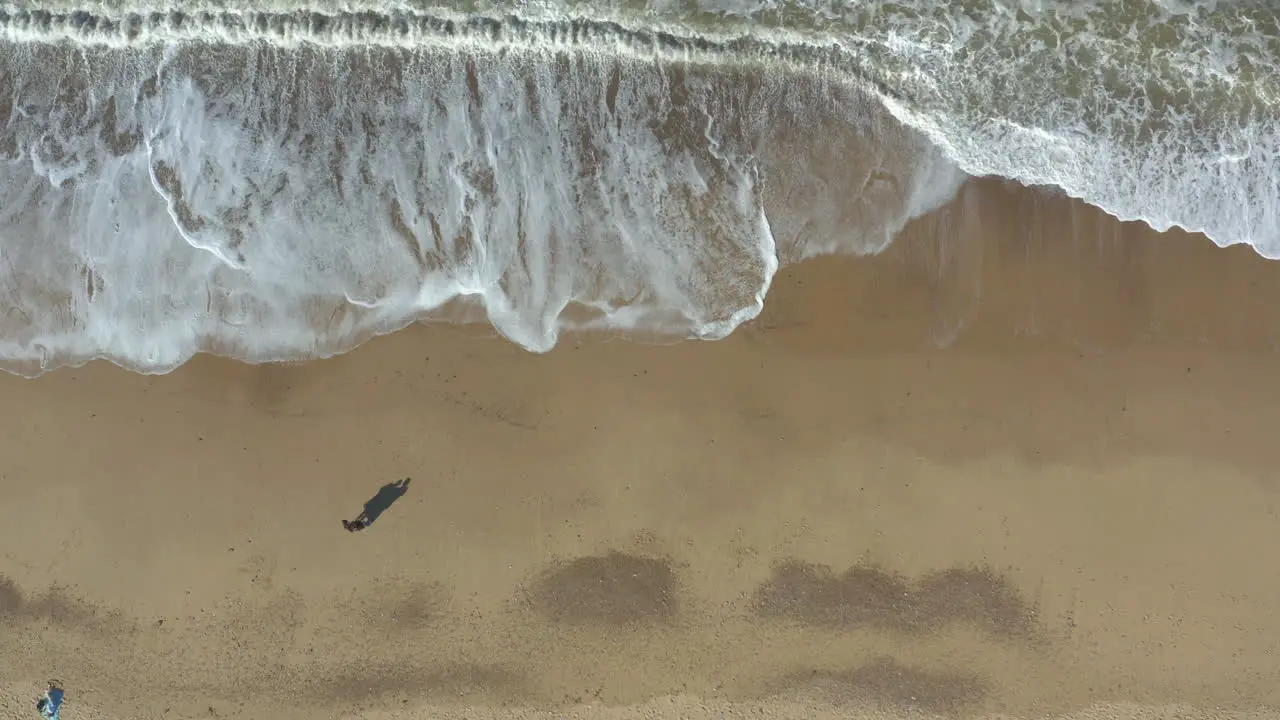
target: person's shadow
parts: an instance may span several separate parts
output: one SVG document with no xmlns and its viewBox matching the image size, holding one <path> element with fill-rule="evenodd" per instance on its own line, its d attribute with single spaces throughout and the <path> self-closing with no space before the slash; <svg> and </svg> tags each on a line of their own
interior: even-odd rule
<svg viewBox="0 0 1280 720">
<path fill-rule="evenodd" d="M 411 478 L 405 478 L 382 486 L 375 495 L 364 504 L 363 511 L 357 519 L 366 527 L 376 521 L 378 517 L 407 492 Z"/>
</svg>

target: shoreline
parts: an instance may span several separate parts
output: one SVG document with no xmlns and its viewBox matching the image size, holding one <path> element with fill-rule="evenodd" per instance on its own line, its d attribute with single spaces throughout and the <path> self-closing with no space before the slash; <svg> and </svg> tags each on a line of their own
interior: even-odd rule
<svg viewBox="0 0 1280 720">
<path fill-rule="evenodd" d="M 1251 253 L 1098 219 L 1073 204 L 995 188 L 911 226 L 886 254 L 863 260 L 824 259 L 780 271 L 762 317 L 724 341 L 662 346 L 581 336 L 537 356 L 474 326 L 411 327 L 333 359 L 279 367 L 200 357 L 167 376 L 140 376 L 100 363 L 31 380 L 0 376 L 0 399 L 21 411 L 0 417 L 0 497 L 14 515 L 0 530 L 0 642 L 0 708 L 22 707 L 47 676 L 64 681 L 71 709 L 112 717 L 546 717 L 846 716 L 853 712 L 900 717 L 1160 717 L 1201 707 L 1204 715 L 1242 717 L 1280 708 L 1276 574 L 1260 550 L 1280 542 L 1273 428 L 1280 425 L 1280 399 L 1273 383 L 1280 268 Z M 352 536 L 341 527 L 382 484 L 409 475 L 414 485 L 368 530 Z"/>
<path fill-rule="evenodd" d="M 1247 352 L 1280 351 L 1280 315 L 1269 317 L 1268 307 L 1280 307 L 1280 288 L 1272 292 L 1266 285 L 1280 282 L 1280 265 L 1244 245 L 1220 247 L 1204 235 L 1175 229 L 1162 233 L 1139 221 L 1122 221 L 1055 188 L 1028 187 L 1000 178 L 969 178 L 949 203 L 907 223 L 883 252 L 867 255 L 833 252 L 798 260 L 784 258 L 773 279 L 785 283 L 789 277 L 819 278 L 825 283 L 840 275 L 859 290 L 842 289 L 844 299 L 858 303 L 838 333 L 841 351 L 862 352 L 939 349 L 970 341 L 991 347 L 1041 343 L 1059 349 L 1070 345 L 1084 352 L 1153 344 L 1202 345 Z M 464 326 L 476 335 L 517 345 L 489 322 L 484 307 L 463 295 L 390 331 L 369 330 L 350 340 L 324 339 L 332 354 L 250 363 L 234 352 L 201 351 L 173 369 L 150 373 L 120 358 L 102 357 L 44 369 L 25 363 L 0 363 L 0 374 L 33 379 L 102 362 L 142 376 L 164 376 L 198 360 L 216 359 L 258 366 L 292 366 L 341 358 L 381 338 L 425 327 Z M 729 336 L 775 331 L 807 322 L 805 304 L 822 302 L 800 287 L 766 294 L 761 314 L 737 327 Z M 688 342 L 722 342 L 646 329 L 563 329 L 561 343 L 619 341 L 645 345 L 671 345 Z M 1219 293 L 1180 297 L 1178 289 L 1200 267 L 1221 288 Z M 779 252 L 794 253 L 799 240 L 779 237 Z M 564 316 L 588 318 L 593 311 L 571 304 Z M 557 346 L 544 353 L 519 348 L 532 356 L 557 353 Z M 886 281 L 893 284 L 892 294 L 881 292 Z"/>
</svg>

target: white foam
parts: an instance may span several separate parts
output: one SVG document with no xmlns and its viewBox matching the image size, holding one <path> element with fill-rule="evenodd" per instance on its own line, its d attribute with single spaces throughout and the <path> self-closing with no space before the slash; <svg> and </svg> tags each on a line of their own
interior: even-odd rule
<svg viewBox="0 0 1280 720">
<path fill-rule="evenodd" d="M 17 79 L 8 134 L 14 149 L 0 161 L 0 240 L 10 262 L 0 267 L 0 293 L 26 316 L 10 316 L 0 330 L 0 359 L 27 373 L 102 356 L 143 372 L 166 372 L 204 349 L 252 361 L 299 359 L 340 352 L 375 334 L 396 330 L 459 296 L 479 297 L 494 328 L 531 351 L 554 348 L 571 304 L 601 311 L 583 326 L 632 328 L 706 338 L 721 338 L 760 312 L 779 259 L 779 235 L 795 258 L 832 250 L 875 251 L 913 214 L 958 187 L 961 175 L 922 138 L 895 123 L 850 82 L 813 72 L 767 73 L 539 51 L 462 53 L 450 48 L 289 49 L 240 45 L 66 50 L 65 46 L 35 44 L 9 50 L 0 67 Z M 863 161 L 818 156 L 807 166 L 796 162 L 817 130 Z M 813 202 L 835 209 L 820 238 L 800 239 Z"/>
<path fill-rule="evenodd" d="M 1126 219 L 1202 231 L 1221 244 L 1248 243 L 1268 257 L 1280 256 L 1280 71 L 1280 31 L 1264 3 L 1111 3 L 1050 0 L 868 3 L 696 0 L 638 6 L 629 0 L 553 3 L 477 2 L 471 15 L 426 3 L 228 1 L 149 7 L 53 0 L 0 5 L 0 72 L 8 73 L 12 110 L 0 144 L 0 233 L 7 262 L 0 291 L 15 309 L 0 317 L 0 359 L 45 364 L 104 356 L 149 372 L 167 370 L 203 348 L 258 361 L 341 351 L 359 339 L 400 327 L 458 296 L 478 297 L 498 330 L 533 351 L 554 347 L 567 308 L 580 304 L 603 313 L 586 323 L 719 338 L 758 312 L 776 265 L 823 252 L 879 252 L 907 220 L 949 200 L 966 172 L 1054 185 Z"/>
</svg>

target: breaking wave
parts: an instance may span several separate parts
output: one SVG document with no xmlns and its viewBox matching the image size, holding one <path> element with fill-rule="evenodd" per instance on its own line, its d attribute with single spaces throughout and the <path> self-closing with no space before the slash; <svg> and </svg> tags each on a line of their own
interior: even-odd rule
<svg viewBox="0 0 1280 720">
<path fill-rule="evenodd" d="M 948 202 L 969 173 L 1057 186 L 1124 219 L 1202 231 L 1220 245 L 1247 243 L 1268 257 L 1280 256 L 1280 111 L 1280 40 L 1274 11 L 1249 3 L 1095 2 L 745 2 L 481 4 L 455 11 L 420 5 L 217 5 L 139 10 L 120 5 L 0 4 L 0 362 L 24 375 L 102 357 L 142 372 L 167 372 L 201 350 L 259 362 L 331 355 L 425 317 L 457 298 L 470 298 L 505 336 L 533 351 L 548 350 L 564 328 L 640 328 L 707 338 L 723 337 L 759 312 L 778 264 L 826 253 L 878 253 L 909 220 Z"/>
</svg>

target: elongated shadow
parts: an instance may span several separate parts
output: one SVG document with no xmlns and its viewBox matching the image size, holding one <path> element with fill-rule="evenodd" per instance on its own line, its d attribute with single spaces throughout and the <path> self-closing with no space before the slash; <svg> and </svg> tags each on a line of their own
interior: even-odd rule
<svg viewBox="0 0 1280 720">
<path fill-rule="evenodd" d="M 401 497 L 407 493 L 411 478 L 405 478 L 382 486 L 375 495 L 364 504 L 363 510 L 356 519 L 357 529 L 367 527 L 372 524 Z"/>
</svg>

